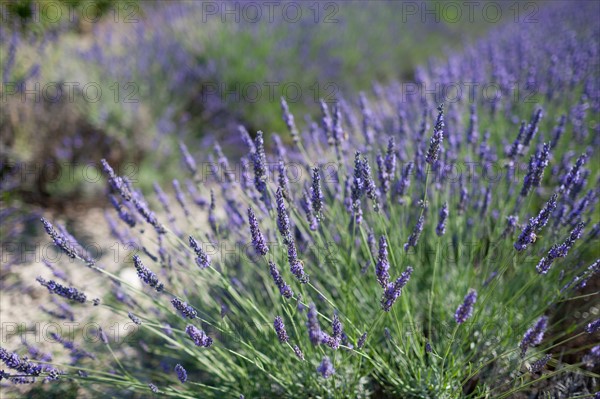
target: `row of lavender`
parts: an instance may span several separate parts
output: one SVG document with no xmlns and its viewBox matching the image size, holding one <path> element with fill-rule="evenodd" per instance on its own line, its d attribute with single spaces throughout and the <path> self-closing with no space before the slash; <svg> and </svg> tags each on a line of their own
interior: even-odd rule
<svg viewBox="0 0 600 399">
<path fill-rule="evenodd" d="M 103 163 L 117 219 L 107 215 L 114 238 L 142 249 L 132 260 L 144 288 L 125 280 L 111 266 L 91 257 L 65 229 L 44 220 L 45 229 L 59 248 L 110 280 L 114 293 L 92 300 L 82 290 L 51 280 L 39 280 L 50 292 L 75 302 L 106 308 L 140 326 L 135 344 L 120 346 L 101 333 L 106 349 L 96 348 L 93 356 L 72 356 L 73 363 L 57 368 L 35 354 L 32 361 L 3 350 L 2 361 L 17 373 L 2 376 L 13 382 L 33 382 L 38 377 L 104 384 L 107 396 L 119 390 L 153 392 L 172 397 L 281 396 L 369 397 L 383 393 L 404 397 L 512 397 L 516 392 L 569 373 L 579 373 L 589 378 L 564 394 L 568 397 L 593 393 L 600 352 L 593 339 L 598 330 L 596 295 L 585 290 L 597 286 L 599 221 L 597 211 L 599 176 L 593 148 L 599 144 L 598 27 L 592 21 L 594 4 L 582 3 L 579 7 L 549 6 L 536 24 L 502 27 L 461 54 L 430 63 L 415 76 L 419 87 L 447 87 L 458 82 L 496 83 L 503 94 L 491 100 L 482 94 L 439 105 L 444 96 L 406 96 L 402 85 L 375 86 L 372 101 L 363 95 L 355 102 L 341 99 L 331 108 L 323 101 L 319 118 L 300 130 L 287 103 L 282 99 L 283 117 L 294 145 L 285 147 L 278 135 L 271 135 L 276 153 L 267 156 L 262 132 L 252 137 L 242 126 L 239 130 L 249 154 L 233 164 L 218 144 L 208 156 L 195 158 L 181 142 L 185 178 L 173 181 L 173 200 L 156 184 L 157 213 L 149 201 L 127 178 L 117 176 L 108 163 Z M 96 370 L 94 357 L 116 356 L 109 371 Z M 530 103 L 514 87 L 537 91 L 536 104 Z M 571 302 L 577 311 L 585 316 L 563 317 Z M 217 179 L 206 181 L 205 165 Z M 70 352 L 83 350 L 71 343 Z"/>
</svg>

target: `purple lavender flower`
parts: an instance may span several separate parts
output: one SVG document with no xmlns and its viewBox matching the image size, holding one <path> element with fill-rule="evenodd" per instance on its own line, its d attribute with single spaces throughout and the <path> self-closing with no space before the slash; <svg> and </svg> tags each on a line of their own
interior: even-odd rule
<svg viewBox="0 0 600 399">
<path fill-rule="evenodd" d="M 405 195 L 407 191 L 410 186 L 410 176 L 414 167 L 414 163 L 410 162 L 405 165 L 402 171 L 402 174 L 395 187 L 395 195 L 399 198 Z"/>
<path fill-rule="evenodd" d="M 436 228 L 436 233 L 439 237 L 440 236 L 444 235 L 446 230 L 446 220 L 449 214 L 447 202 L 445 202 L 442 207 L 439 214 L 439 220 L 438 224 Z"/>
<path fill-rule="evenodd" d="M 421 233 L 423 229 L 424 220 L 424 216 L 422 215 L 421 215 L 418 220 L 415 226 L 413 231 L 409 237 L 407 243 L 404 244 L 404 249 L 407 253 L 411 246 L 415 247 L 417 243 Z"/>
<path fill-rule="evenodd" d="M 6 366 L 23 374 L 30 376 L 39 376 L 42 371 L 42 366 L 33 362 L 29 362 L 26 357 L 22 358 L 16 353 L 10 353 L 0 346 L 0 360 L 6 364 Z"/>
<path fill-rule="evenodd" d="M 309 279 L 308 275 L 306 274 L 304 270 L 302 261 L 298 259 L 296 246 L 293 239 L 289 239 L 287 244 L 288 262 L 290 266 L 290 272 L 297 278 L 299 282 L 304 283 L 308 283 Z"/>
<path fill-rule="evenodd" d="M 119 193 L 120 196 L 126 201 L 131 201 L 131 195 L 125 183 L 121 177 L 117 176 L 106 160 L 102 158 L 101 163 L 102 167 L 107 176 L 109 184 L 115 192 Z"/>
<path fill-rule="evenodd" d="M 300 348 L 296 345 L 293 348 L 295 354 L 301 361 L 305 360 L 304 354 L 303 353 Z"/>
<path fill-rule="evenodd" d="M 367 158 L 363 158 L 362 163 L 362 167 L 364 186 L 365 191 L 366 195 L 373 203 L 374 208 L 375 212 L 379 212 L 379 193 L 372 177 L 370 167 Z"/>
<path fill-rule="evenodd" d="M 376 273 L 377 279 L 382 288 L 386 288 L 389 282 L 389 269 L 390 265 L 388 259 L 388 253 L 387 249 L 388 245 L 385 236 L 381 235 L 379 242 L 379 249 L 377 261 L 376 266 Z"/>
<path fill-rule="evenodd" d="M 432 138 L 431 139 L 429 148 L 425 158 L 426 162 L 430 164 L 430 165 L 434 165 L 438 159 L 442 142 L 443 142 L 444 116 L 443 108 L 443 104 L 438 105 L 438 114 Z"/>
<path fill-rule="evenodd" d="M 238 132 L 239 132 L 243 142 L 248 146 L 248 151 L 252 154 L 256 152 L 256 148 L 254 143 L 247 130 L 243 125 L 238 125 Z"/>
<path fill-rule="evenodd" d="M 327 379 L 335 373 L 335 368 L 334 370 L 333 365 L 329 357 L 325 356 L 324 356 L 321 363 L 320 364 L 317 368 L 317 371 L 321 374 L 323 378 Z"/>
<path fill-rule="evenodd" d="M 556 208 L 558 195 L 555 192 L 548 201 L 540 212 L 535 220 L 535 231 L 540 232 L 542 228 L 546 225 L 552 213 Z"/>
<path fill-rule="evenodd" d="M 546 354 L 546 355 L 530 364 L 529 369 L 529 373 L 534 374 L 540 372 L 546 365 L 551 358 L 551 354 Z"/>
<path fill-rule="evenodd" d="M 47 233 L 54 242 L 56 246 L 64 252 L 71 258 L 76 258 L 80 259 L 84 261 L 89 265 L 93 265 L 95 261 L 84 255 L 79 253 L 76 248 L 76 242 L 74 242 L 62 233 L 58 231 L 54 228 L 52 224 L 42 217 L 41 220 Z"/>
<path fill-rule="evenodd" d="M 179 364 L 178 363 L 175 367 L 175 371 L 179 380 L 183 383 L 185 383 L 187 380 L 187 373 L 185 369 Z"/>
<path fill-rule="evenodd" d="M 158 279 L 155 273 L 154 273 L 145 266 L 143 264 L 139 256 L 134 254 L 133 258 L 134 264 L 139 278 L 146 284 L 154 288 L 157 292 L 161 292 L 164 288 L 164 286 Z"/>
<path fill-rule="evenodd" d="M 261 195 L 261 199 L 269 209 L 270 207 L 270 201 L 267 190 L 267 172 L 266 157 L 264 149 L 263 131 L 258 131 L 255 140 L 256 151 L 251 156 L 253 162 L 255 178 L 254 179 L 255 187 Z"/>
<path fill-rule="evenodd" d="M 252 238 L 252 243 L 257 253 L 263 256 L 267 254 L 269 249 L 261 232 L 259 228 L 257 219 L 251 207 L 248 207 L 248 214 L 250 230 Z"/>
<path fill-rule="evenodd" d="M 546 257 L 542 258 L 536 267 L 536 270 L 541 274 L 546 274 L 550 268 L 554 260 L 558 258 L 562 258 L 566 257 L 569 251 L 572 247 L 577 239 L 581 237 L 584 225 L 583 223 L 579 223 L 573 230 L 568 237 L 562 244 L 558 245 L 553 245 L 549 251 Z"/>
<path fill-rule="evenodd" d="M 278 163 L 278 185 L 282 192 L 283 197 L 287 200 L 291 202 L 291 196 L 289 186 L 289 182 L 284 161 L 281 158 Z"/>
<path fill-rule="evenodd" d="M 157 386 L 152 383 L 149 383 L 148 386 L 150 390 L 154 393 L 159 393 L 159 390 Z"/>
<path fill-rule="evenodd" d="M 367 146 L 370 146 L 373 142 L 373 133 L 371 129 L 372 122 L 373 116 L 372 111 L 370 110 L 366 96 L 364 92 L 361 92 L 359 96 L 359 103 L 363 120 L 362 123 L 362 130 Z"/>
<path fill-rule="evenodd" d="M 394 283 L 388 283 L 381 300 L 381 306 L 384 311 L 389 312 L 392 306 L 400 296 L 402 292 L 402 289 L 408 282 L 414 269 L 409 265 L 404 272 L 398 277 Z"/>
<path fill-rule="evenodd" d="M 554 128 L 553 137 L 550 146 L 551 149 L 554 149 L 562 136 L 564 132 L 567 119 L 566 115 L 562 114 L 560 118 L 559 123 L 555 129 Z"/>
<path fill-rule="evenodd" d="M 208 221 L 211 228 L 214 233 L 217 234 L 218 232 L 217 224 L 215 215 L 216 203 L 214 191 L 213 189 L 210 189 L 210 202 L 208 216 Z"/>
<path fill-rule="evenodd" d="M 284 200 L 284 196 L 281 187 L 278 187 L 276 193 L 277 217 L 277 224 L 279 231 L 283 238 L 284 243 L 287 243 L 291 239 L 290 224 L 289 218 L 287 212 Z"/>
<path fill-rule="evenodd" d="M 366 342 L 367 336 L 368 335 L 367 332 L 364 332 L 360 337 L 357 342 L 357 347 L 358 349 L 362 349 L 364 346 Z"/>
<path fill-rule="evenodd" d="M 193 319 L 197 317 L 197 313 L 195 309 L 191 306 L 177 298 L 173 298 L 171 301 L 172 305 L 185 317 L 191 319 Z"/>
<path fill-rule="evenodd" d="M 132 321 L 134 323 L 137 325 L 141 325 L 142 323 L 142 321 L 136 316 L 133 313 L 129 312 L 128 311 L 128 316 Z"/>
<path fill-rule="evenodd" d="M 587 324 L 585 330 L 588 334 L 592 334 L 599 330 L 600 330 L 600 319 L 597 319 Z"/>
<path fill-rule="evenodd" d="M 197 167 L 196 163 L 194 159 L 189 152 L 187 147 L 181 140 L 179 143 L 179 148 L 182 155 L 185 163 L 192 175 L 195 175 L 197 172 Z"/>
<path fill-rule="evenodd" d="M 580 168 L 586 163 L 587 156 L 584 152 L 577 160 L 575 164 L 571 168 L 567 174 L 563 177 L 561 181 L 561 185 L 558 192 L 569 194 L 571 187 L 575 181 L 579 180 Z"/>
<path fill-rule="evenodd" d="M 351 194 L 352 203 L 355 204 L 360 199 L 364 192 L 364 180 L 363 163 L 360 156 L 361 155 L 359 151 L 355 152 L 354 170 L 352 187 Z"/>
<path fill-rule="evenodd" d="M 269 266 L 271 275 L 282 296 L 287 299 L 289 299 L 293 296 L 293 292 L 288 284 L 286 284 L 281 275 L 274 262 L 269 259 Z"/>
<path fill-rule="evenodd" d="M 522 150 L 523 145 L 521 143 L 522 138 L 525 133 L 526 126 L 526 122 L 525 121 L 521 122 L 521 123 L 519 131 L 517 137 L 510 148 L 506 151 L 506 155 L 511 159 L 515 159 L 515 156 L 520 155 Z"/>
<path fill-rule="evenodd" d="M 532 121 L 528 126 L 527 128 L 527 132 L 523 144 L 525 147 L 528 146 L 531 141 L 537 132 L 538 131 L 539 123 L 543 115 L 542 110 L 541 108 L 537 110 L 533 116 Z"/>
<path fill-rule="evenodd" d="M 315 216 L 318 221 L 321 221 L 323 206 L 323 195 L 320 182 L 319 168 L 313 168 L 312 181 L 311 192 L 312 208 Z"/>
<path fill-rule="evenodd" d="M 274 322 L 274 327 L 277 334 L 278 338 L 281 343 L 285 343 L 289 341 L 289 338 L 285 328 L 284 322 L 280 316 L 276 316 Z"/>
<path fill-rule="evenodd" d="M 460 324 L 464 323 L 467 319 L 471 317 L 473 311 L 473 307 L 477 299 L 477 293 L 474 289 L 470 289 L 468 293 L 464 298 L 463 302 L 457 309 L 454 316 L 456 323 Z"/>
<path fill-rule="evenodd" d="M 543 174 L 545 169 L 548 164 L 549 150 L 549 145 L 544 142 L 542 150 L 533 155 L 530 160 L 529 165 L 528 172 L 524 178 L 523 186 L 521 190 L 520 195 L 524 197 L 529 193 L 531 189 L 535 187 L 539 187 Z"/>
<path fill-rule="evenodd" d="M 308 320 L 307 322 L 307 326 L 310 340 L 313 345 L 317 345 L 321 343 L 323 334 L 319 324 L 317 311 L 315 303 L 311 303 L 308 310 L 307 315 Z"/>
<path fill-rule="evenodd" d="M 388 141 L 388 145 L 386 153 L 384 165 L 388 180 L 389 181 L 394 178 L 396 167 L 396 155 L 395 142 L 394 137 L 390 137 Z M 388 191 L 383 191 L 386 192 Z"/>
<path fill-rule="evenodd" d="M 58 295 L 70 300 L 82 303 L 85 303 L 87 299 L 86 295 L 75 288 L 71 287 L 66 287 L 52 280 L 47 281 L 40 277 L 39 276 L 36 280 L 43 286 L 47 288 L 50 293 Z"/>
<path fill-rule="evenodd" d="M 333 132 L 333 121 L 326 102 L 322 98 L 320 101 L 320 106 L 322 114 L 322 128 L 325 134 L 328 139 L 328 145 L 334 145 Z"/>
<path fill-rule="evenodd" d="M 478 120 L 476 110 L 476 106 L 473 102 L 470 107 L 470 111 L 469 124 L 467 132 L 467 143 L 474 145 L 478 142 Z"/>
<path fill-rule="evenodd" d="M 175 191 L 176 199 L 182 209 L 183 210 L 186 217 L 190 216 L 190 213 L 187 207 L 184 193 L 181 188 L 181 186 L 178 180 L 174 179 L 172 182 Z"/>
<path fill-rule="evenodd" d="M 343 327 L 341 322 L 337 314 L 334 314 L 332 325 L 333 334 L 329 337 L 327 337 L 326 344 L 333 349 L 338 349 L 342 340 L 343 331 Z"/>
<path fill-rule="evenodd" d="M 593 367 L 600 363 L 600 345 L 597 345 L 592 348 L 589 353 L 584 356 L 582 360 L 590 367 Z"/>
<path fill-rule="evenodd" d="M 299 141 L 299 134 L 295 124 L 294 117 L 291 113 L 289 109 L 288 105 L 284 97 L 282 95 L 281 100 L 281 106 L 283 113 L 283 119 L 292 137 L 293 141 L 297 144 Z"/>
<path fill-rule="evenodd" d="M 522 340 L 519 345 L 521 351 L 521 355 L 523 358 L 528 348 L 538 345 L 542 341 L 544 334 L 547 327 L 548 318 L 545 316 L 541 316 L 536 322 L 533 327 L 529 328 L 526 332 Z"/>
<path fill-rule="evenodd" d="M 202 269 L 210 267 L 211 263 L 211 259 L 206 253 L 192 236 L 189 236 L 189 244 L 192 249 L 195 253 L 197 257 L 196 260 L 197 265 Z"/>
<path fill-rule="evenodd" d="M 212 345 L 213 341 L 205 332 L 199 329 L 192 325 L 187 325 L 185 330 L 188 335 L 194 342 L 196 346 L 206 347 L 210 347 Z"/>
</svg>

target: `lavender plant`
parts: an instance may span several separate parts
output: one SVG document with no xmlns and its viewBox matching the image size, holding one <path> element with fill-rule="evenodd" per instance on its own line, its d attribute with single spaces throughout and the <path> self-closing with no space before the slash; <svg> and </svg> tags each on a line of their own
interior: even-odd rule
<svg viewBox="0 0 600 399">
<path fill-rule="evenodd" d="M 119 344 L 104 337 L 86 358 L 46 368 L 48 361 L 23 359 L 2 348 L 0 358 L 9 369 L 24 372 L 18 376 L 2 370 L 2 378 L 14 383 L 74 379 L 83 386 L 93 385 L 108 396 L 121 392 L 172 397 L 306 397 L 507 398 L 563 373 L 580 373 L 594 384 L 598 377 L 598 347 L 579 340 L 598 332 L 597 301 L 573 318 L 561 311 L 587 295 L 581 292 L 598 279 L 599 252 L 597 246 L 598 167 L 590 162 L 600 138 L 597 124 L 590 135 L 580 125 L 599 115 L 598 72 L 599 36 L 584 6 L 576 8 L 548 8 L 535 28 L 526 24 L 497 29 L 490 37 L 417 73 L 418 82 L 450 82 L 461 78 L 496 79 L 505 93 L 510 91 L 509 76 L 542 82 L 540 103 L 535 107 L 514 95 L 488 101 L 484 97 L 447 104 L 425 98 L 400 98 L 394 85 L 376 90 L 374 102 L 364 95 L 337 103 L 332 114 L 322 101 L 320 123 L 309 120 L 304 128 L 293 118 L 293 106 L 280 102 L 293 145 L 270 155 L 261 131 L 253 141 L 244 127 L 239 130 L 250 151 L 239 164 L 245 166 L 238 177 L 215 172 L 211 181 L 200 178 L 198 164 L 183 143 L 181 179 L 191 180 L 187 198 L 177 183 L 173 197 L 189 217 L 175 217 L 168 193 L 158 188 L 154 202 L 104 162 L 108 193 L 114 196 L 121 222 L 111 225 L 115 239 L 134 243 L 141 251 L 118 268 L 135 269 L 141 285 L 126 280 L 102 259 L 91 259 L 68 233 L 43 220 L 44 227 L 57 248 L 96 272 L 113 290 L 91 304 L 83 292 L 52 281 L 38 280 L 52 293 L 73 301 L 75 306 L 106 310 L 137 325 L 136 339 Z M 293 182 L 269 172 L 267 165 L 277 165 L 280 176 L 286 173 L 286 162 L 303 173 Z M 555 31 L 568 11 L 576 33 L 566 38 Z M 209 211 L 186 202 L 198 192 L 211 195 Z M 211 167 L 231 169 L 232 163 L 217 146 Z M 581 100 L 589 104 L 588 113 L 575 112 L 562 119 L 564 108 Z M 452 172 L 476 159 L 483 161 L 456 177 Z M 488 175 L 492 163 L 502 170 L 500 178 Z M 518 135 L 514 142 L 502 137 L 507 130 Z M 556 61 L 548 67 L 541 61 L 550 56 Z M 521 161 L 530 158 L 529 168 L 520 169 Z M 369 165 L 378 165 L 375 179 Z M 334 174 L 324 165 L 335 165 Z"/>
</svg>

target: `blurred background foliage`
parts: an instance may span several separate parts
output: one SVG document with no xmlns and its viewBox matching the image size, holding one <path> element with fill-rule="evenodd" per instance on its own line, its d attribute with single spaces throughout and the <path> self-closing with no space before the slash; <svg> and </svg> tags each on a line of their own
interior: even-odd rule
<svg viewBox="0 0 600 399">
<path fill-rule="evenodd" d="M 94 0 L 86 1 L 21 0 L 3 4 L 0 55 L 3 70 L 1 132 L 3 148 L 1 152 L 3 199 L 12 204 L 24 202 L 62 208 L 67 203 L 95 201 L 100 186 L 85 178 L 85 165 L 105 157 L 115 166 L 134 162 L 141 170 L 152 169 L 152 174 L 138 175 L 138 184 L 147 189 L 153 180 L 165 181 L 175 174 L 174 164 L 164 161 L 173 156 L 177 141 L 184 139 L 195 153 L 201 152 L 216 139 L 227 149 L 236 149 L 237 125 L 244 124 L 251 133 L 261 129 L 267 134 L 285 131 L 278 100 L 285 94 L 299 125 L 307 113 L 316 113 L 320 97 L 331 103 L 348 93 L 373 90 L 373 82 L 414 81 L 415 65 L 424 64 L 433 53 L 443 57 L 497 24 L 484 20 L 482 12 L 476 12 L 472 21 L 465 15 L 458 17 L 439 0 L 414 4 L 434 12 L 421 19 L 421 12 L 411 16 L 402 1 L 388 1 L 370 5 L 358 1 L 303 3 L 299 20 L 291 23 L 276 8 L 271 23 L 265 14 L 254 24 L 251 11 L 226 14 L 221 11 L 246 6 L 243 2 L 211 2 L 223 8 L 214 16 L 198 1 L 155 2 Z M 55 168 L 46 165 L 65 165 L 57 174 Z M 503 21 L 513 16 L 504 9 Z M 102 94 L 95 99 L 98 86 Z"/>
</svg>

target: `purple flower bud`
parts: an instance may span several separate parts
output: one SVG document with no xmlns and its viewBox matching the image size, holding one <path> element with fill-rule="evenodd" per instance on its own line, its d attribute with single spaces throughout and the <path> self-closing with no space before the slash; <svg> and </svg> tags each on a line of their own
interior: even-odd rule
<svg viewBox="0 0 600 399">
<path fill-rule="evenodd" d="M 137 325 L 141 325 L 142 323 L 142 321 L 136 316 L 133 313 L 129 312 L 128 311 L 128 316 L 132 321 L 133 322 Z"/>
<path fill-rule="evenodd" d="M 281 100 L 281 106 L 283 113 L 283 119 L 292 137 L 293 141 L 297 144 L 299 141 L 299 134 L 295 124 L 294 117 L 291 113 L 289 109 L 288 105 L 284 97 L 282 95 Z"/>
<path fill-rule="evenodd" d="M 159 390 L 157 386 L 152 383 L 149 383 L 148 386 L 150 390 L 154 393 L 159 393 Z"/>
<path fill-rule="evenodd" d="M 41 285 L 46 287 L 50 293 L 58 295 L 70 300 L 82 303 L 85 303 L 87 299 L 86 295 L 75 288 L 71 287 L 66 287 L 52 280 L 47 281 L 40 277 L 38 277 L 37 280 Z"/>
<path fill-rule="evenodd" d="M 194 342 L 196 346 L 206 347 L 210 347 L 212 345 L 213 341 L 205 332 L 199 329 L 192 325 L 187 325 L 185 330 L 188 335 Z"/>
<path fill-rule="evenodd" d="M 262 234 L 259 228 L 257 219 L 251 207 L 248 207 L 248 214 L 250 230 L 252 238 L 252 243 L 257 253 L 263 256 L 268 253 L 268 247 Z"/>
<path fill-rule="evenodd" d="M 293 296 L 293 292 L 288 284 L 286 284 L 281 276 L 279 271 L 276 266 L 274 262 L 269 260 L 269 266 L 271 275 L 276 285 L 279 289 L 281 295 L 285 298 L 289 299 Z"/>
<path fill-rule="evenodd" d="M 206 253 L 192 236 L 189 236 L 189 242 L 190 246 L 197 256 L 196 261 L 197 265 L 202 269 L 210 267 L 211 263 L 211 259 Z"/>
<path fill-rule="evenodd" d="M 529 373 L 534 374 L 540 372 L 546 365 L 551 358 L 551 354 L 546 354 L 545 356 L 530 364 L 529 369 Z"/>
<path fill-rule="evenodd" d="M 467 319 L 471 317 L 473 311 L 473 307 L 477 299 L 477 293 L 474 289 L 470 289 L 468 294 L 464 298 L 463 302 L 457 309 L 454 316 L 456 323 L 460 324 L 464 323 Z"/>
<path fill-rule="evenodd" d="M 528 348 L 538 345 L 542 341 L 545 331 L 547 327 L 548 318 L 545 316 L 541 316 L 536 322 L 533 327 L 529 328 L 526 332 L 522 340 L 519 345 L 521 353 L 522 358 L 524 356 Z"/>
<path fill-rule="evenodd" d="M 189 170 L 193 175 L 195 175 L 197 171 L 197 167 L 196 163 L 194 159 L 189 152 L 187 147 L 181 140 L 179 143 L 179 148 L 182 155 L 185 163 Z"/>
<path fill-rule="evenodd" d="M 290 238 L 287 243 L 288 255 L 288 262 L 290 267 L 290 271 L 297 278 L 299 282 L 304 283 L 308 283 L 309 277 L 305 272 L 303 267 L 303 263 L 298 259 L 297 254 L 296 246 L 294 240 Z"/>
<path fill-rule="evenodd" d="M 307 324 L 308 331 L 310 340 L 313 345 L 317 345 L 321 343 L 322 336 L 323 334 L 320 327 L 318 320 L 318 315 L 315 303 L 310 303 L 307 315 L 308 319 Z"/>
<path fill-rule="evenodd" d="M 318 221 L 320 221 L 322 216 L 323 204 L 323 195 L 321 189 L 319 170 L 316 166 L 313 170 L 312 179 L 311 195 L 312 207 L 314 214 Z"/>
<path fill-rule="evenodd" d="M 138 276 L 143 282 L 151 287 L 155 288 L 156 292 L 160 292 L 164 289 L 164 285 L 159 281 L 157 276 L 153 272 L 143 265 L 142 261 L 138 255 L 133 256 L 134 265 L 136 269 Z"/>
<path fill-rule="evenodd" d="M 367 332 L 366 332 L 362 334 L 357 342 L 357 347 L 358 349 L 362 349 L 364 346 L 366 342 L 367 336 Z"/>
<path fill-rule="evenodd" d="M 414 269 L 409 265 L 404 272 L 398 277 L 394 283 L 388 283 L 381 300 L 381 306 L 384 311 L 389 312 L 392 306 L 400 296 L 402 292 L 402 289 L 408 282 Z"/>
<path fill-rule="evenodd" d="M 187 380 L 187 373 L 185 369 L 179 364 L 178 363 L 175 367 L 175 371 L 179 380 L 183 383 L 185 383 Z"/>
<path fill-rule="evenodd" d="M 285 204 L 283 192 L 281 188 L 279 187 L 276 192 L 277 218 L 277 224 L 279 231 L 283 238 L 284 243 L 287 243 L 291 238 L 290 223 Z"/>
<path fill-rule="evenodd" d="M 433 135 L 430 141 L 430 145 L 427 153 L 425 159 L 430 165 L 434 165 L 438 159 L 443 139 L 444 119 L 443 104 L 438 105 L 438 114 L 436 122 L 434 129 Z"/>
<path fill-rule="evenodd" d="M 558 192 L 569 194 L 569 193 L 574 182 L 578 180 L 580 172 L 581 167 L 586 163 L 587 156 L 584 152 L 577 160 L 574 166 L 572 166 L 568 173 L 563 177 L 561 181 L 561 185 Z"/>
<path fill-rule="evenodd" d="M 185 317 L 191 319 L 193 319 L 197 317 L 197 313 L 195 309 L 191 306 L 177 298 L 173 298 L 171 301 L 172 305 Z"/>
<path fill-rule="evenodd" d="M 289 341 L 289 338 L 286 331 L 284 323 L 281 317 L 280 316 L 276 316 L 274 322 L 274 327 L 277 334 L 278 338 L 281 343 L 285 343 Z"/>
<path fill-rule="evenodd" d="M 333 365 L 329 357 L 325 356 L 324 356 L 321 363 L 320 364 L 317 368 L 317 370 L 322 376 L 322 377 L 327 379 L 335 373 L 335 368 L 334 370 Z"/>
<path fill-rule="evenodd" d="M 588 334 L 592 334 L 599 330 L 600 328 L 600 319 L 597 319 L 587 324 L 585 330 Z"/>
<path fill-rule="evenodd" d="M 439 220 L 438 224 L 436 228 L 436 233 L 439 237 L 440 236 L 444 235 L 446 230 L 446 220 L 449 214 L 447 202 L 445 202 L 442 207 L 439 214 Z"/>
<path fill-rule="evenodd" d="M 296 345 L 293 348 L 295 354 L 301 361 L 305 360 L 304 354 L 303 353 L 300 348 Z"/>
<path fill-rule="evenodd" d="M 108 182 L 112 189 L 116 192 L 126 201 L 131 201 L 131 195 L 125 183 L 121 177 L 117 176 L 106 160 L 102 159 L 101 161 L 102 167 L 108 179 Z"/>
<path fill-rule="evenodd" d="M 389 269 L 390 265 L 388 259 L 387 242 L 386 237 L 382 235 L 379 241 L 379 251 L 376 266 L 376 273 L 377 279 L 382 288 L 386 288 L 390 278 L 389 273 Z"/>
<path fill-rule="evenodd" d="M 424 220 L 424 216 L 421 215 L 418 220 L 413 231 L 409 237 L 407 243 L 404 244 L 404 249 L 407 253 L 411 246 L 415 247 L 417 243 L 421 233 L 423 229 Z"/>
</svg>

